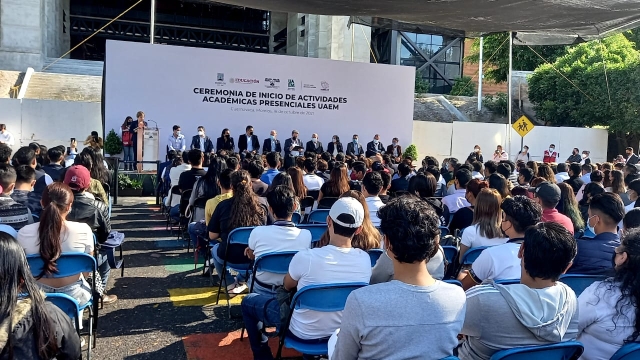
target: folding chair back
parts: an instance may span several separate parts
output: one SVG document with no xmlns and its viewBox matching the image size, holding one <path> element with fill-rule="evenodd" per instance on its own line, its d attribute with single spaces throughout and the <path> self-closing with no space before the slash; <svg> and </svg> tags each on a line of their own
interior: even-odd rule
<svg viewBox="0 0 640 360">
<path fill-rule="evenodd" d="M 439 227 L 440 231 L 440 237 L 442 238 L 448 235 L 449 234 L 449 230 L 448 228 L 444 226 L 441 226 Z"/>
<path fill-rule="evenodd" d="M 323 197 L 318 203 L 318 209 L 330 209 L 333 204 L 338 200 L 338 197 Z"/>
<path fill-rule="evenodd" d="M 9 225 L 4 224 L 0 224 L 0 232 L 3 232 L 10 235 L 15 239 L 17 239 L 18 232 L 12 227 Z"/>
<path fill-rule="evenodd" d="M 240 244 L 248 246 L 249 238 L 251 231 L 256 227 L 240 227 L 242 228 L 237 228 L 231 231 L 228 236 L 229 245 L 234 244 Z"/>
<path fill-rule="evenodd" d="M 461 265 L 471 265 L 477 258 L 488 246 L 483 246 L 481 247 L 477 247 L 469 249 L 464 255 L 462 261 Z"/>
<path fill-rule="evenodd" d="M 276 252 L 264 254 L 257 258 L 256 258 L 254 263 L 252 280 L 250 288 L 250 292 L 252 293 L 255 281 L 255 274 L 258 272 L 267 272 L 277 274 L 282 274 L 283 276 L 288 273 L 289 265 L 293 257 L 298 251 L 287 251 L 285 252 Z"/>
<path fill-rule="evenodd" d="M 47 294 L 45 300 L 50 302 L 56 306 L 61 310 L 74 321 L 76 330 L 77 330 L 79 334 L 79 311 L 80 311 L 78 303 L 75 299 L 68 295 L 61 293 L 51 293 Z"/>
<path fill-rule="evenodd" d="M 459 281 L 454 279 L 451 279 L 447 280 L 443 280 L 443 282 L 451 284 L 457 285 L 461 287 L 462 287 L 462 283 Z"/>
<path fill-rule="evenodd" d="M 383 254 L 383 250 L 379 249 L 370 249 L 368 252 L 371 262 L 371 267 L 374 267 L 381 255 Z"/>
<path fill-rule="evenodd" d="M 310 231 L 312 236 L 312 243 L 314 243 L 320 240 L 324 234 L 328 229 L 328 226 L 325 224 L 299 224 L 297 227 L 301 229 L 305 229 Z"/>
<path fill-rule="evenodd" d="M 62 253 L 56 261 L 58 272 L 44 277 L 49 278 L 61 278 L 79 274 L 85 272 L 95 272 L 97 268 L 97 264 L 95 258 L 89 254 L 77 252 L 69 252 L 67 253 Z M 43 259 L 38 255 L 29 255 L 27 258 L 33 276 L 37 278 L 43 273 L 44 263 Z"/>
<path fill-rule="evenodd" d="M 327 222 L 327 218 L 329 215 L 329 209 L 318 209 L 311 212 L 308 219 L 309 224 L 326 224 Z"/>
<path fill-rule="evenodd" d="M 314 199 L 314 201 L 318 199 L 320 191 L 321 190 L 308 190 L 306 194 Z"/>
<path fill-rule="evenodd" d="M 640 343 L 627 343 L 620 348 L 611 358 L 610 360 L 634 360 L 640 358 Z"/>
<path fill-rule="evenodd" d="M 572 360 L 577 359 L 584 351 L 583 345 L 579 342 L 575 341 L 570 341 L 559 343 L 539 346 L 523 347 L 499 351 L 491 356 L 490 360 Z"/>
<path fill-rule="evenodd" d="M 315 200 L 314 198 L 310 196 L 306 196 L 306 197 L 300 200 L 300 207 L 302 211 L 303 211 L 308 208 L 313 207 Z"/>
<path fill-rule="evenodd" d="M 501 279 L 499 280 L 495 280 L 494 283 L 502 285 L 509 285 L 516 284 L 520 284 L 520 279 Z"/>
<path fill-rule="evenodd" d="M 298 225 L 301 221 L 301 217 L 300 213 L 294 213 L 293 212 L 292 217 L 291 221 L 295 224 Z"/>
<path fill-rule="evenodd" d="M 568 286 L 574 291 L 576 296 L 578 296 L 588 287 L 595 281 L 601 281 L 607 278 L 606 276 L 600 275 L 591 275 L 569 274 L 565 274 L 560 277 L 560 281 L 564 283 Z"/>
<path fill-rule="evenodd" d="M 458 256 L 458 250 L 459 249 L 454 246 L 442 246 L 444 253 L 446 261 L 450 264 L 453 264 Z"/>
</svg>

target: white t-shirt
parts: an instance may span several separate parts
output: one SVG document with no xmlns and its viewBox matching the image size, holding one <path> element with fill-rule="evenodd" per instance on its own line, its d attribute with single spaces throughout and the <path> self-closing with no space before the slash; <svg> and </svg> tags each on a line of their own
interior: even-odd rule
<svg viewBox="0 0 640 360">
<path fill-rule="evenodd" d="M 497 246 L 493 246 L 484 250 L 472 264 L 471 274 L 476 282 L 482 283 L 482 281 L 490 279 L 495 280 L 520 279 L 521 275 L 521 262 L 518 256 L 520 245 L 519 243 L 507 243 Z"/>
<path fill-rule="evenodd" d="M 320 190 L 320 189 L 324 183 L 324 180 L 320 177 L 314 174 L 307 174 L 303 176 L 303 182 L 307 190 Z"/>
<path fill-rule="evenodd" d="M 61 252 L 74 252 L 91 253 L 94 249 L 94 241 L 91 228 L 87 224 L 65 220 L 63 230 L 61 233 Z M 18 233 L 17 240 L 24 250 L 27 255 L 36 255 L 40 254 L 40 245 L 38 235 L 38 231 L 39 223 L 34 223 L 23 227 Z"/>
<path fill-rule="evenodd" d="M 310 231 L 291 226 L 269 225 L 271 226 L 258 226 L 251 231 L 249 239 L 249 248 L 253 250 L 256 258 L 260 256 L 268 253 L 290 251 L 298 251 L 310 248 L 312 237 Z M 267 284 L 278 285 L 278 286 L 283 284 L 284 275 L 266 272 L 257 272 L 255 276 L 260 281 Z"/>
<path fill-rule="evenodd" d="M 616 304 L 621 294 L 619 286 L 614 286 L 609 289 L 610 284 L 602 284 L 602 282 L 594 282 L 582 292 L 578 298 L 579 308 L 579 333 L 576 340 L 581 342 L 584 346 L 584 353 L 580 359 L 590 360 L 601 359 L 609 359 L 623 345 L 624 341 L 634 332 L 635 308 L 632 304 L 621 308 L 623 312 L 622 316 L 617 316 Z"/>
<path fill-rule="evenodd" d="M 446 205 L 450 212 L 452 214 L 462 208 L 471 206 L 469 202 L 465 198 L 466 193 L 466 189 L 457 189 L 454 193 L 446 196 L 442 200 L 443 204 Z"/>
<path fill-rule="evenodd" d="M 333 245 L 329 245 L 319 248 L 309 249 L 298 252 L 293 258 L 289 267 L 289 275 L 298 282 L 297 289 L 300 290 L 306 286 L 312 285 L 356 282 L 369 283 L 371 275 L 371 263 L 369 255 L 361 249 L 353 248 L 339 248 Z M 296 336 L 302 339 L 310 339 L 328 337 L 341 325 L 342 311 L 329 313 L 305 309 L 294 310 L 290 325 L 291 332 Z"/>
<path fill-rule="evenodd" d="M 0 132 L 0 141 L 9 146 L 11 146 L 15 145 L 14 137 L 13 136 L 10 132 L 6 131 L 3 133 Z"/>
<path fill-rule="evenodd" d="M 374 226 L 376 227 L 380 226 L 381 221 L 377 214 L 377 211 L 382 207 L 386 205 L 382 202 L 382 200 L 377 196 L 373 197 L 369 197 L 365 198 L 366 203 L 370 214 L 370 219 Z"/>
<path fill-rule="evenodd" d="M 485 246 L 493 246 L 503 244 L 507 242 L 509 238 L 487 238 L 480 235 L 477 224 L 470 226 L 463 231 L 461 242 L 464 245 L 470 248 Z"/>
</svg>

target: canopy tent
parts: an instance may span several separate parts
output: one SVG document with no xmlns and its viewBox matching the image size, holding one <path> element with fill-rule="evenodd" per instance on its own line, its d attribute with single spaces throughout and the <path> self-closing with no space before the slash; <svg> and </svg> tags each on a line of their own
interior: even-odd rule
<svg viewBox="0 0 640 360">
<path fill-rule="evenodd" d="M 475 37 L 488 33 L 510 31 L 515 31 L 514 44 L 527 45 L 571 44 L 591 40 L 640 26 L 640 0 L 384 0 L 221 0 L 224 3 L 273 11 L 352 16 L 355 22 L 375 26 L 414 32 L 451 34 L 462 37 Z"/>
</svg>

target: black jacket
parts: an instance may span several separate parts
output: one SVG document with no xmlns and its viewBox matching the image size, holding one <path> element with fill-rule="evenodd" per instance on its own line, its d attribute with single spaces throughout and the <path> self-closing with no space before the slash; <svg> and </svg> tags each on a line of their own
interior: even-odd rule
<svg viewBox="0 0 640 360">
<path fill-rule="evenodd" d="M 332 142 L 330 142 L 327 147 L 327 152 L 328 152 L 333 155 L 336 145 L 337 147 L 337 152 L 340 153 L 344 153 L 344 151 L 342 143 L 339 142 L 335 144 Z"/>
<path fill-rule="evenodd" d="M 305 151 L 308 152 L 312 152 L 318 154 L 320 154 L 324 152 L 322 142 L 318 141 L 318 142 L 314 144 L 313 141 L 309 141 L 306 143 L 306 147 Z"/>
<path fill-rule="evenodd" d="M 574 192 L 576 195 L 584 183 L 584 181 L 578 176 L 573 176 L 575 177 L 571 177 L 563 182 L 569 184 L 572 188 Z"/>
<path fill-rule="evenodd" d="M 205 136 L 204 147 L 206 148 L 202 149 L 200 147 L 200 136 L 198 135 L 194 135 L 196 136 L 193 136 L 191 144 L 190 149 L 198 149 L 204 152 L 205 153 L 210 153 L 214 152 L 214 149 L 213 144 L 210 138 L 211 137 Z"/>
<path fill-rule="evenodd" d="M 626 164 L 629 165 L 636 165 L 640 160 L 638 156 L 634 152 L 634 154 L 630 156 L 627 160 Z"/>
<path fill-rule="evenodd" d="M 353 157 L 353 156 L 359 156 L 364 154 L 364 151 L 362 147 L 359 143 L 357 144 L 358 154 L 356 155 L 355 152 L 356 149 L 353 142 L 349 142 L 347 146 L 346 155 L 349 155 Z"/>
<path fill-rule="evenodd" d="M 13 314 L 17 321 L 12 330 L 14 336 L 14 340 L 12 348 L 14 359 L 27 360 L 35 360 L 40 359 L 34 334 L 34 323 L 31 308 L 31 300 L 28 298 L 18 303 Z M 56 306 L 49 302 L 45 302 L 45 310 L 49 317 L 58 348 L 58 352 L 53 359 L 60 360 L 76 360 L 81 358 L 81 343 L 73 324 L 68 316 Z M 9 359 L 9 349 L 5 347 L 6 343 L 0 342 L 0 360 L 5 360 Z M 7 329 L 0 330 L 3 334 Z M 5 321 L 4 317 L 0 321 Z"/>
<path fill-rule="evenodd" d="M 111 231 L 111 226 L 108 211 L 108 206 L 99 200 L 90 198 L 86 193 L 74 193 L 74 200 L 72 204 L 71 212 L 67 215 L 67 220 L 85 223 L 90 226 L 92 230 L 95 234 L 99 243 L 104 243 L 107 239 Z"/>
<path fill-rule="evenodd" d="M 385 153 L 385 149 L 381 142 L 378 142 L 377 146 L 373 141 L 372 141 L 367 144 L 366 155 L 366 157 L 370 157 L 374 156 L 378 153 L 383 154 Z"/>
<path fill-rule="evenodd" d="M 223 137 L 219 137 L 218 139 L 217 137 L 217 141 L 216 148 L 218 153 L 222 150 L 234 152 L 235 150 L 235 146 L 234 139 L 230 136 L 227 140 Z"/>
<path fill-rule="evenodd" d="M 448 226 L 450 214 L 448 207 L 442 203 L 440 199 L 434 198 L 421 198 L 430 205 L 438 216 L 441 222 L 440 226 L 444 226 L 444 227 Z"/>
<path fill-rule="evenodd" d="M 57 164 L 50 164 L 42 167 L 42 170 L 51 177 L 53 181 L 61 181 L 64 179 L 60 179 L 60 176 L 64 169 L 63 165 Z"/>
<path fill-rule="evenodd" d="M 239 136 L 238 144 L 239 152 L 242 152 L 247 150 L 248 149 L 247 134 L 243 134 Z M 253 149 L 256 153 L 259 153 L 260 149 L 260 145 L 258 137 L 256 135 L 252 135 L 251 138 L 252 145 Z"/>
<path fill-rule="evenodd" d="M 285 140 L 284 150 L 285 156 L 286 157 L 290 156 L 291 151 L 291 147 L 295 144 L 300 146 L 301 148 L 303 145 L 303 141 L 298 138 L 294 140 L 291 138 L 289 138 Z M 299 151 L 300 154 L 302 154 L 302 151 Z"/>
<path fill-rule="evenodd" d="M 271 138 L 268 138 L 264 140 L 262 150 L 263 150 L 263 154 L 266 154 L 271 152 L 271 147 L 272 143 L 271 142 Z M 280 141 L 277 139 L 275 141 L 275 152 L 281 154 L 282 150 Z"/>
<path fill-rule="evenodd" d="M 571 163 L 581 163 L 582 158 L 581 158 L 580 154 L 572 154 L 567 160 L 566 162 Z"/>
</svg>

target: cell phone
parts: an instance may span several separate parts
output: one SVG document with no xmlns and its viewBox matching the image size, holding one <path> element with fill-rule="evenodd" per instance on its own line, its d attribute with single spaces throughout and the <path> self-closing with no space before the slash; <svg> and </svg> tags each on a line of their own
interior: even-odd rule
<svg viewBox="0 0 640 360">
<path fill-rule="evenodd" d="M 69 140 L 71 140 L 71 142 L 77 141 L 75 140 L 77 139 L 73 137 Z"/>
</svg>

